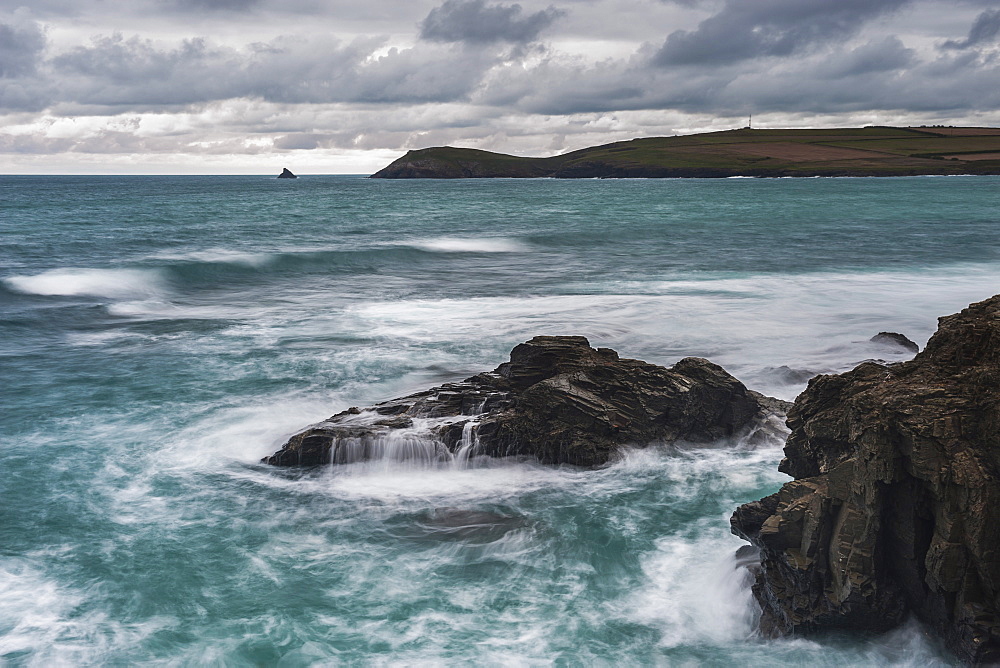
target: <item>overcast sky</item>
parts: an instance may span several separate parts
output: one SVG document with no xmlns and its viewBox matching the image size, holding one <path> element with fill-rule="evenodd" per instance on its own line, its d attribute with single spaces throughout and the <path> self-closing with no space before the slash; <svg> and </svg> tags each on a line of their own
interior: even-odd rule
<svg viewBox="0 0 1000 668">
<path fill-rule="evenodd" d="M 489 0 L 31 0 L 0 0 L 0 173 L 275 173 L 285 166 L 302 173 L 370 173 L 410 149 L 445 144 L 540 156 L 633 137 L 679 134 L 743 126 L 751 112 L 758 127 L 814 127 L 915 124 L 1000 125 L 1000 0 Z"/>
</svg>

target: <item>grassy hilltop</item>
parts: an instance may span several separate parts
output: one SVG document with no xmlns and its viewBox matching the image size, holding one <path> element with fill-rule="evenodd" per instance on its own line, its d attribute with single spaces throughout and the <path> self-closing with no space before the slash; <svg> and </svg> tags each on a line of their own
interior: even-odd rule
<svg viewBox="0 0 1000 668">
<path fill-rule="evenodd" d="M 957 128 L 947 127 L 913 128 L 868 127 L 857 129 L 742 129 L 684 136 L 643 138 L 588 148 L 549 158 L 527 158 L 466 148 L 439 147 L 410 151 L 371 177 L 376 178 L 449 178 L 542 177 L 575 178 L 778 176 L 895 176 L 937 174 L 1000 174 L 1000 128 Z"/>
</svg>

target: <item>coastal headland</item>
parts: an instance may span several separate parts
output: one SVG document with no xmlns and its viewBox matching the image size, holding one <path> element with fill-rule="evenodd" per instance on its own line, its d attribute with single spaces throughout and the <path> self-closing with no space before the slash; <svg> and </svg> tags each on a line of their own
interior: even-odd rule
<svg viewBox="0 0 1000 668">
<path fill-rule="evenodd" d="M 422 178 L 452 179 L 457 178 L 720 178 L 738 176 L 764 177 L 953 175 L 958 174 L 1000 174 L 1000 128 L 942 127 L 877 127 L 826 129 L 741 129 L 681 136 L 643 138 L 592 147 L 546 158 L 521 157 L 468 148 L 440 147 L 412 150 L 370 177 L 387 179 Z"/>
</svg>

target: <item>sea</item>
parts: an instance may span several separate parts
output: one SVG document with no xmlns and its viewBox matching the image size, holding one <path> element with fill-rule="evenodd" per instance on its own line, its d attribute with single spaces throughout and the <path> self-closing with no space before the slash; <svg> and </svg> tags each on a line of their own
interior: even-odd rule
<svg viewBox="0 0 1000 668">
<path fill-rule="evenodd" d="M 789 478 L 777 471 L 783 441 L 635 448 L 598 470 L 542 465 L 530 460 L 383 460 L 301 470 L 260 464 L 292 434 L 346 408 L 371 404 L 492 369 L 518 344 L 536 335 L 581 335 L 624 356 L 669 366 L 685 356 L 709 357 L 755 390 L 792 401 L 814 374 L 844 372 L 865 359 L 901 362 L 913 354 L 869 342 L 880 331 L 902 332 L 923 347 L 941 317 L 1000 291 L 1000 177 L 596 180 L 373 180 L 358 176 L 311 176 L 279 181 L 271 176 L 0 176 L 0 664 L 14 666 L 920 666 L 952 665 L 956 660 L 914 620 L 885 635 L 828 634 L 771 639 L 758 636 L 748 573 L 733 555 L 744 542 L 730 533 L 729 518 L 736 506 L 774 492 Z"/>
</svg>

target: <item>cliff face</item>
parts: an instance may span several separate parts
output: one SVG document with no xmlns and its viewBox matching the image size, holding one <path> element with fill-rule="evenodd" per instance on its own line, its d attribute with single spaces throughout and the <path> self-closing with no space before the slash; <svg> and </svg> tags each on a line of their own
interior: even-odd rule
<svg viewBox="0 0 1000 668">
<path fill-rule="evenodd" d="M 1000 295 L 939 320 L 939 330 L 912 361 L 892 366 L 866 363 L 843 375 L 815 377 L 787 415 L 791 432 L 780 469 L 795 478 L 774 495 L 740 507 L 732 517 L 733 531 L 761 549 L 761 564 L 753 590 L 762 609 L 761 630 L 772 636 L 830 627 L 882 632 L 898 624 L 911 611 L 937 631 L 962 659 L 976 663 L 1000 662 L 1000 393 Z"/>
<path fill-rule="evenodd" d="M 719 366 L 701 358 L 685 358 L 669 369 L 637 360 L 621 359 L 612 349 L 592 349 L 584 336 L 539 336 L 512 349 L 510 360 L 491 372 L 363 409 L 352 408 L 292 437 L 281 450 L 263 461 L 276 465 L 310 465 L 390 458 L 445 459 L 457 456 L 531 456 L 543 462 L 593 466 L 607 463 L 623 446 L 682 441 L 704 442 L 746 435 L 756 427 L 767 433 L 769 416 L 786 408 L 785 403 L 751 392 Z"/>
</svg>

